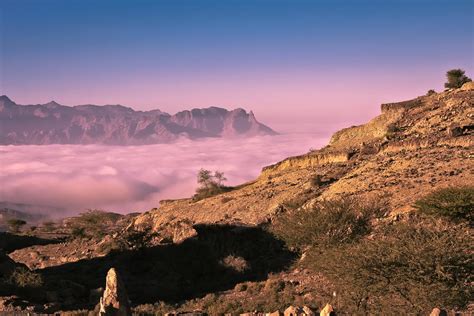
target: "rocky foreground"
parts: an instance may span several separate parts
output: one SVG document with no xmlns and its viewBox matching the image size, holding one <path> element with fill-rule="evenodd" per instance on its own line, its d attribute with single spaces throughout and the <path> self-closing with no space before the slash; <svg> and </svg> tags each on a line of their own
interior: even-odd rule
<svg viewBox="0 0 474 316">
<path fill-rule="evenodd" d="M 98 313 L 104 310 L 110 297 L 123 297 L 122 287 L 127 290 L 125 313 L 149 314 L 182 313 L 192 310 L 202 314 L 289 315 L 308 315 L 330 309 L 343 314 L 423 314 L 442 315 L 442 307 L 451 313 L 472 311 L 472 250 L 472 195 L 474 184 L 474 85 L 468 82 L 463 87 L 402 102 L 382 105 L 380 115 L 364 125 L 347 128 L 335 133 L 327 147 L 265 167 L 256 180 L 199 200 L 195 198 L 161 202 L 159 208 L 135 216 L 119 217 L 94 213 L 58 224 L 63 240 L 52 239 L 48 244 L 20 245 L 0 258 L 0 280 L 17 271 L 28 281 L 23 287 L 2 287 L 0 308 L 7 311 L 66 312 L 76 314 Z M 463 204 L 455 209 L 465 216 L 449 219 L 420 213 L 419 199 L 447 187 L 463 193 Z M 121 277 L 120 285 L 109 285 L 118 273 Z M 112 288 L 121 293 L 114 296 Z M 41 233 L 41 227 L 32 235 Z"/>
</svg>

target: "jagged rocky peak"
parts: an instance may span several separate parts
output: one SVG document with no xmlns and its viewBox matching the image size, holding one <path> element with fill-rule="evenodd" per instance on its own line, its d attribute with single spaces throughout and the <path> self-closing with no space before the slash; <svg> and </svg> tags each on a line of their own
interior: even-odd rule
<svg viewBox="0 0 474 316">
<path fill-rule="evenodd" d="M 62 105 L 54 101 L 41 105 L 18 105 L 3 95 L 0 99 L 0 144 L 95 144 L 136 145 L 171 142 L 183 136 L 192 139 L 207 137 L 242 137 L 258 135 L 272 135 L 276 134 L 272 129 L 258 122 L 252 112 L 248 113 L 241 108 L 230 111 L 223 108 L 215 107 L 182 111 L 172 115 L 159 110 L 139 111 L 120 105 L 108 105 L 100 106 L 89 104 L 70 107 Z"/>
</svg>

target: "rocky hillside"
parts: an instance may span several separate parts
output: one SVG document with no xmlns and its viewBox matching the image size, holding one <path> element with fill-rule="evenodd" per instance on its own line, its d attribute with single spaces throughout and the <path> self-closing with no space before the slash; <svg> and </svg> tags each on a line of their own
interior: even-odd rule
<svg viewBox="0 0 474 316">
<path fill-rule="evenodd" d="M 162 202 L 160 207 L 137 217 L 134 223 L 135 227 L 142 229 L 150 228 L 155 231 L 184 220 L 194 223 L 218 223 L 239 222 L 253 225 L 269 221 L 277 214 L 295 206 L 309 206 L 322 199 L 328 199 L 342 195 L 353 195 L 359 197 L 382 196 L 389 201 L 393 215 L 412 209 L 412 203 L 418 198 L 435 189 L 447 186 L 473 184 L 474 167 L 472 163 L 474 140 L 474 92 L 472 83 L 468 83 L 462 89 L 452 90 L 403 102 L 381 105 L 381 114 L 366 124 L 345 129 L 335 133 L 327 147 L 300 156 L 288 158 L 274 165 L 263 168 L 262 174 L 254 181 L 240 186 L 231 191 L 198 201 L 191 199 Z"/>
<path fill-rule="evenodd" d="M 59 229 L 65 238 L 34 245 L 28 244 L 8 250 L 10 258 L 28 268 L 22 272 L 32 278 L 41 277 L 42 285 L 30 284 L 35 294 L 23 294 L 20 279 L 6 295 L 16 294 L 18 300 L 26 300 L 23 309 L 45 312 L 99 309 L 99 296 L 105 300 L 104 279 L 110 268 L 120 274 L 135 313 L 155 315 L 193 311 L 190 315 L 259 315 L 269 311 L 278 316 L 291 305 L 308 307 L 300 315 L 309 315 L 328 306 L 343 314 L 391 314 L 425 315 L 436 307 L 469 313 L 474 310 L 472 299 L 472 255 L 474 207 L 474 84 L 468 83 L 461 88 L 381 106 L 381 114 L 366 124 L 341 130 L 334 135 L 326 147 L 267 166 L 256 180 L 207 197 L 162 201 L 159 207 L 143 214 L 125 216 L 94 212 L 64 221 Z M 10 303 L 3 310 L 20 310 Z"/>
<path fill-rule="evenodd" d="M 46 104 L 28 105 L 18 105 L 6 96 L 0 96 L 0 144 L 35 144 L 39 145 L 50 144 L 92 144 L 133 145 L 163 143 L 175 140 L 179 137 L 186 137 L 192 139 L 208 137 L 232 137 L 276 134 L 273 130 L 257 121 L 253 113 L 239 108 L 231 111 L 216 107 L 188 110 L 172 115 L 157 110 L 145 111 L 136 111 L 130 108 L 119 105 L 107 105 L 103 106 L 89 105 L 80 105 L 71 107 L 58 104 L 54 101 Z"/>
</svg>

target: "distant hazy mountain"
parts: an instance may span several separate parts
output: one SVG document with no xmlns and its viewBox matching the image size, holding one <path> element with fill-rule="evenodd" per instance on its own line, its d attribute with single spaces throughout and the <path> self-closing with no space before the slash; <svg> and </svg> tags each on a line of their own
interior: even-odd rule
<svg viewBox="0 0 474 316">
<path fill-rule="evenodd" d="M 27 105 L 18 105 L 6 96 L 0 96 L 0 144 L 96 144 L 129 145 L 164 143 L 172 141 L 180 137 L 195 139 L 207 137 L 232 137 L 276 134 L 272 129 L 258 122 L 252 112 L 248 113 L 241 108 L 230 111 L 222 108 L 214 107 L 188 110 L 172 115 L 157 110 L 145 111 L 136 111 L 131 108 L 118 105 L 110 105 L 100 106 L 92 105 L 64 106 L 53 101 L 47 104 Z"/>
</svg>

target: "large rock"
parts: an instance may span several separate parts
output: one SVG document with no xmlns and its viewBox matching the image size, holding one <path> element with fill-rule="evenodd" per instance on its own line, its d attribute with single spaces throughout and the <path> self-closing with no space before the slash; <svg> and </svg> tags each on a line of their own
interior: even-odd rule
<svg viewBox="0 0 474 316">
<path fill-rule="evenodd" d="M 320 311 L 320 316 L 328 316 L 332 315 L 332 314 L 334 311 L 333 307 L 329 304 L 326 304 L 324 308 Z"/>
<path fill-rule="evenodd" d="M 474 82 L 472 81 L 470 82 L 464 83 L 460 89 L 466 91 L 470 90 L 474 90 Z"/>
<path fill-rule="evenodd" d="M 130 303 L 126 292 L 125 287 L 115 269 L 111 268 L 108 272 L 106 278 L 106 285 L 104 293 L 100 301 L 100 315 L 115 316 L 125 316 L 132 315 L 131 312 Z"/>
<path fill-rule="evenodd" d="M 289 306 L 284 312 L 283 315 L 286 316 L 314 316 L 315 314 L 310 308 L 306 306 L 302 307 Z"/>
<path fill-rule="evenodd" d="M 448 315 L 446 311 L 439 308 L 434 308 L 430 314 L 430 316 L 446 316 Z"/>
</svg>

